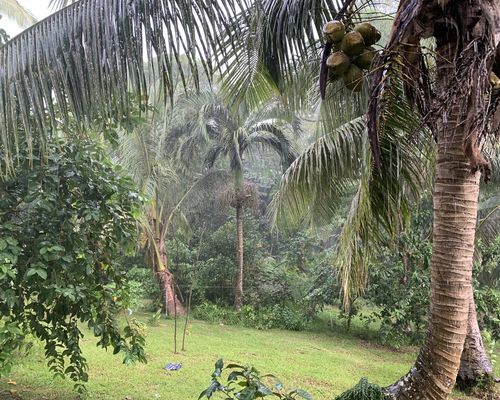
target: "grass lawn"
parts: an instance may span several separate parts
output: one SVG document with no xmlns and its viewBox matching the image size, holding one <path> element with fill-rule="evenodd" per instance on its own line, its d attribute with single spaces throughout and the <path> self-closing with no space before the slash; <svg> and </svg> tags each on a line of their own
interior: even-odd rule
<svg viewBox="0 0 500 400">
<path fill-rule="evenodd" d="M 148 327 L 147 345 L 148 363 L 128 367 L 122 364 L 121 356 L 115 356 L 95 346 L 95 339 L 89 334 L 81 341 L 89 364 L 88 399 L 124 400 L 157 399 L 176 400 L 196 400 L 200 392 L 209 384 L 214 362 L 221 357 L 226 361 L 253 365 L 263 373 L 272 373 L 280 378 L 288 388 L 300 387 L 310 392 L 316 400 L 332 399 L 335 395 L 352 386 L 363 376 L 368 376 L 369 380 L 382 385 L 391 383 L 407 371 L 414 361 L 416 349 L 394 351 L 348 335 L 341 330 L 335 331 L 328 329 L 300 332 L 273 330 L 265 331 L 193 321 L 189 329 L 187 340 L 187 351 L 180 354 L 173 354 L 173 320 L 162 320 L 160 326 Z M 51 372 L 47 369 L 41 346 L 36 344 L 28 355 L 19 361 L 9 376 L 0 379 L 0 399 L 37 399 L 68 400 L 80 398 L 72 389 L 72 381 L 52 378 Z M 167 372 L 162 369 L 168 362 L 182 362 L 182 368 L 178 371 Z M 178 335 L 179 347 L 182 336 L 181 330 Z M 10 390 L 16 391 L 14 395 L 10 394 Z M 8 384 L 9 380 L 17 384 Z M 143 321 L 148 317 L 142 315 Z"/>
</svg>

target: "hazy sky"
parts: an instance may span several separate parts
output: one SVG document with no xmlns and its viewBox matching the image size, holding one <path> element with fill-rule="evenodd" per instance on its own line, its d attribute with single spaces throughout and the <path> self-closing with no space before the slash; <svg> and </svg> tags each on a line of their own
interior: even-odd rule
<svg viewBox="0 0 500 400">
<path fill-rule="evenodd" d="M 44 18 L 48 15 L 52 13 L 48 6 L 50 0 L 18 0 L 20 4 L 32 12 L 39 21 Z M 0 27 L 6 30 L 8 34 L 12 37 L 20 33 L 23 29 L 16 24 L 15 21 L 8 20 L 7 18 L 3 17 L 0 21 Z"/>
</svg>

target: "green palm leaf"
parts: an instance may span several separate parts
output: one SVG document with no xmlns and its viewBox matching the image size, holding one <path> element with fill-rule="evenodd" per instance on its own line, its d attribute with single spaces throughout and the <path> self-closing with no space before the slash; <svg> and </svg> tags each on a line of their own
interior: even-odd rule
<svg viewBox="0 0 500 400">
<path fill-rule="evenodd" d="M 337 199 L 349 188 L 353 187 L 359 176 L 363 160 L 363 151 L 366 134 L 366 125 L 364 117 L 359 117 L 337 129 L 329 135 L 325 135 L 305 150 L 289 167 L 282 178 L 279 189 L 273 201 L 273 221 L 282 220 L 294 224 L 304 221 L 311 223 L 318 223 L 330 221 L 336 210 Z"/>
<path fill-rule="evenodd" d="M 26 30 L 0 49 L 0 136 L 3 147 L 2 152 L 5 159 L 10 159 L 15 147 L 15 137 L 21 128 L 25 133 L 28 143 L 43 143 L 59 125 L 73 118 L 84 128 L 97 120 L 128 116 L 130 101 L 128 94 L 131 90 L 142 103 L 149 94 L 149 89 L 159 76 L 167 97 L 173 98 L 176 82 L 180 80 L 186 86 L 190 76 L 195 87 L 199 84 L 199 76 L 203 73 L 210 78 L 214 73 L 213 59 L 216 49 L 208 45 L 212 42 L 206 37 L 217 37 L 233 15 L 249 6 L 245 0 L 228 0 L 221 2 L 210 0 L 193 1 L 187 0 L 82 0 L 66 7 Z M 144 69 L 144 58 L 150 61 L 151 74 Z"/>
<path fill-rule="evenodd" d="M 24 27 L 30 26 L 36 22 L 35 16 L 27 9 L 21 5 L 18 1 L 14 0 L 2 0 L 0 3 L 0 17 L 5 16 L 12 19 L 16 21 L 19 26 Z"/>
</svg>

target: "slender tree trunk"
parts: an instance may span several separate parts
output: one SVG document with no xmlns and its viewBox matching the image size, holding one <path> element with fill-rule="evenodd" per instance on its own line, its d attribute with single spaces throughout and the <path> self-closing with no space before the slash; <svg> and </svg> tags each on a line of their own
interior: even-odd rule
<svg viewBox="0 0 500 400">
<path fill-rule="evenodd" d="M 476 306 L 472 295 L 469 305 L 469 309 L 467 333 L 461 358 L 460 366 L 457 377 L 457 387 L 463 390 L 474 387 L 480 384 L 491 384 L 494 380 L 492 365 L 485 350 L 477 320 Z"/>
<path fill-rule="evenodd" d="M 235 284 L 235 294 L 234 307 L 237 311 L 242 307 L 243 303 L 243 286 L 244 270 L 243 237 L 243 208 L 239 200 L 236 205 L 236 221 L 237 241 L 236 252 L 237 268 L 238 268 L 236 281 Z"/>
<path fill-rule="evenodd" d="M 472 294 L 471 282 L 479 187 L 479 173 L 471 173 L 470 163 L 463 150 L 463 144 L 467 133 L 459 117 L 459 105 L 447 119 L 447 123 L 443 123 L 438 133 L 438 157 L 436 169 L 436 179 L 433 196 L 434 210 L 433 237 L 433 250 L 431 268 L 431 305 L 429 326 L 426 339 L 415 364 L 409 373 L 398 382 L 385 389 L 389 397 L 399 399 L 445 399 L 454 387 L 467 331 L 469 310 Z"/>
</svg>

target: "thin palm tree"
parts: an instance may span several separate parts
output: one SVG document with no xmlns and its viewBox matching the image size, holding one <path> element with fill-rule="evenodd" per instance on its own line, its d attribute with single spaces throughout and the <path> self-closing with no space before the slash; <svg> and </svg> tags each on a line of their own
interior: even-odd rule
<svg viewBox="0 0 500 400">
<path fill-rule="evenodd" d="M 167 142 L 169 138 L 177 128 L 176 112 L 168 107 L 162 115 L 157 115 L 148 122 L 140 125 L 131 132 L 122 134 L 117 149 L 113 152 L 115 160 L 131 175 L 141 190 L 149 200 L 145 205 L 140 223 L 145 240 L 144 246 L 148 251 L 148 259 L 158 280 L 162 297 L 162 308 L 167 315 L 183 315 L 185 310 L 179 295 L 175 277 L 171 271 L 167 249 L 167 240 L 172 233 L 189 224 L 187 216 L 190 210 L 190 204 L 201 201 L 214 195 L 216 187 L 227 180 L 228 176 L 224 171 L 214 170 L 202 175 L 193 173 L 195 166 L 191 165 L 189 170 L 176 168 L 175 154 L 169 149 Z"/>
<path fill-rule="evenodd" d="M 168 255 L 166 249 L 166 237 L 168 230 L 168 219 L 173 203 L 177 202 L 173 188 L 178 186 L 179 178 L 164 148 L 165 131 L 162 123 L 155 118 L 149 123 L 143 124 L 129 133 L 124 133 L 119 140 L 119 146 L 114 152 L 114 156 L 117 161 L 133 178 L 143 193 L 150 199 L 145 205 L 141 222 L 142 233 L 146 239 L 144 245 L 148 250 L 147 260 L 151 265 L 159 284 L 162 297 L 162 307 L 166 315 L 183 314 L 184 310 L 181 302 L 178 297 L 174 276 L 168 267 Z"/>
<path fill-rule="evenodd" d="M 245 182 L 244 176 L 245 156 L 257 150 L 271 150 L 279 156 L 283 167 L 288 167 L 295 157 L 295 151 L 289 139 L 293 127 L 291 123 L 295 116 L 284 109 L 277 100 L 263 104 L 257 109 L 252 111 L 242 105 L 238 111 L 234 112 L 225 105 L 221 98 L 211 93 L 203 93 L 194 97 L 188 98 L 185 103 L 190 111 L 187 127 L 190 133 L 189 137 L 183 137 L 184 143 L 181 147 L 181 154 L 187 151 L 192 152 L 194 147 L 209 145 L 205 153 L 205 165 L 211 170 L 219 159 L 227 159 L 232 177 L 232 184 L 223 191 L 224 202 L 235 209 L 236 235 L 236 255 L 237 273 L 234 289 L 234 309 L 240 309 L 243 304 L 244 260 L 244 237 L 243 226 L 244 210 L 256 204 L 258 194 L 253 186 Z"/>
</svg>

